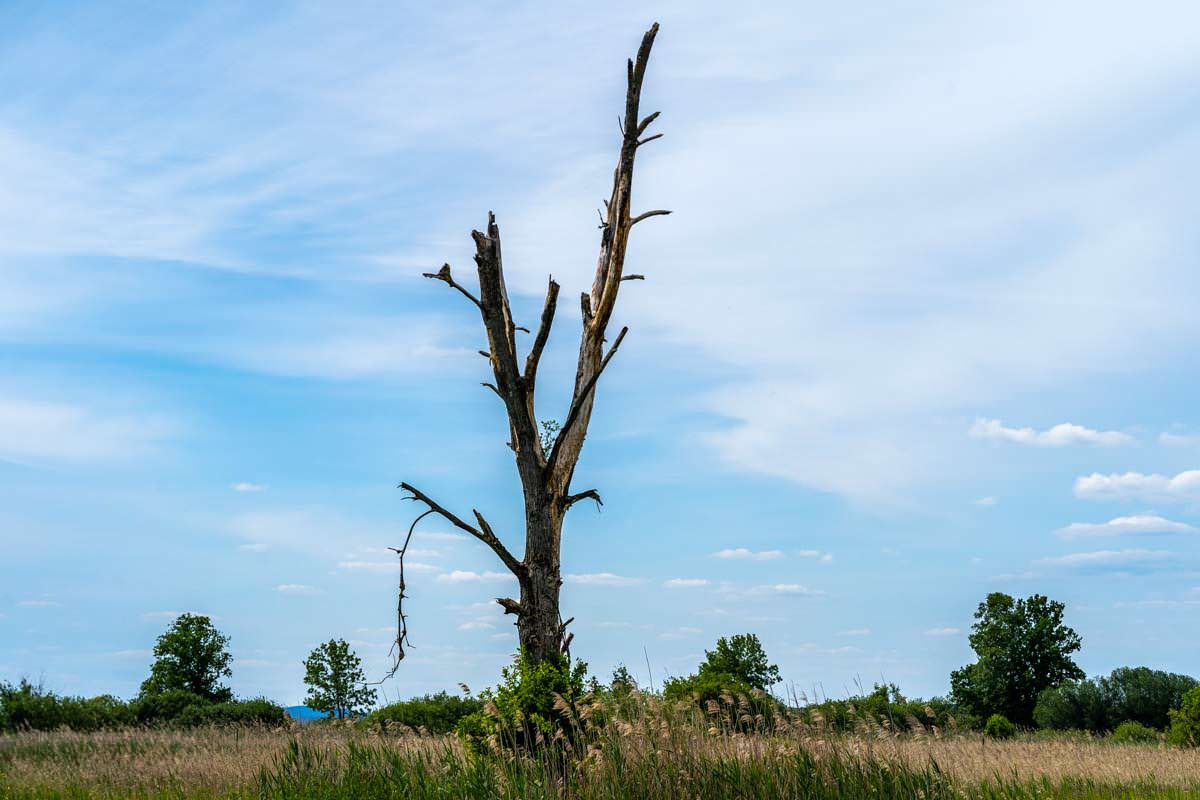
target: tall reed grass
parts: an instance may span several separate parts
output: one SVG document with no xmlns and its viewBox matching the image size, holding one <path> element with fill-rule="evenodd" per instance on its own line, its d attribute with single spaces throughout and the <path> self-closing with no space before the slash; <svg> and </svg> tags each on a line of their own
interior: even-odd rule
<svg viewBox="0 0 1200 800">
<path fill-rule="evenodd" d="M 1073 798 L 1200 798 L 1200 752 L 1161 745 L 1116 744 L 1089 738 L 992 742 L 970 734 L 947 733 L 918 725 L 892 726 L 866 721 L 849 735 L 783 712 L 770 722 L 748 713 L 749 705 L 731 697 L 716 704 L 715 714 L 637 696 L 623 703 L 590 701 L 566 709 L 578 730 L 529 754 L 514 753 L 494 744 L 482 753 L 470 753 L 457 738 L 407 731 L 360 730 L 349 726 L 313 725 L 286 731 L 249 728 L 186 731 L 140 730 L 78 734 L 65 731 L 0 736 L 0 799 L 43 800 L 50 798 L 131 798 L 191 800 L 226 798 L 494 798 L 606 800 L 633 798 L 898 798 L 1006 800 Z"/>
</svg>

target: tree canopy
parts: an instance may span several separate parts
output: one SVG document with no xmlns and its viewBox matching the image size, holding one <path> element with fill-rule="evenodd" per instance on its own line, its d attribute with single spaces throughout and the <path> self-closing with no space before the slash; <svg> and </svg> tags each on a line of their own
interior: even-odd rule
<svg viewBox="0 0 1200 800">
<path fill-rule="evenodd" d="M 951 673 L 951 695 L 957 703 L 982 719 L 999 712 L 1017 725 L 1030 726 L 1033 722 L 1033 712 L 1041 691 L 1067 681 L 1086 677 L 1070 656 L 1081 648 L 1081 639 L 1075 631 L 1063 623 L 1064 604 L 1037 594 L 1017 601 L 1006 593 L 990 593 L 978 607 L 969 641 L 979 660 Z"/>
<path fill-rule="evenodd" d="M 165 632 L 158 638 L 153 651 L 155 658 L 150 675 L 142 684 L 141 691 L 144 696 L 175 690 L 183 690 L 214 702 L 224 702 L 232 699 L 232 690 L 220 684 L 222 679 L 231 675 L 232 656 L 228 651 L 229 637 L 216 630 L 208 616 L 185 613 L 175 619 Z"/>
<path fill-rule="evenodd" d="M 730 676 L 744 682 L 753 688 L 765 691 L 781 679 L 778 667 L 768 662 L 768 658 L 757 635 L 751 633 L 719 638 L 713 651 L 705 651 L 706 658 L 699 668 L 700 675 L 721 674 Z"/>
<path fill-rule="evenodd" d="M 361 668 L 361 660 L 350 648 L 346 640 L 332 639 L 315 648 L 304 663 L 305 669 L 305 683 L 310 687 L 305 702 L 310 708 L 332 714 L 340 719 L 363 711 L 374 703 L 376 698 L 375 690 L 365 685 L 365 676 Z"/>
</svg>

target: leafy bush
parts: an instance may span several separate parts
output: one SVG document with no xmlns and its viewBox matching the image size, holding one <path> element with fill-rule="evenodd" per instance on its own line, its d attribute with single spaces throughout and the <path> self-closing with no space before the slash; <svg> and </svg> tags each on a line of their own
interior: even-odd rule
<svg viewBox="0 0 1200 800">
<path fill-rule="evenodd" d="M 231 725 L 259 725 L 275 727 L 288 724 L 288 716 L 283 708 L 272 702 L 262 698 L 250 700 L 195 704 L 186 707 L 170 722 L 181 727 L 196 727 L 208 725 L 218 726 Z"/>
<path fill-rule="evenodd" d="M 361 724 L 366 727 L 384 729 L 405 727 L 413 729 L 423 728 L 432 734 L 442 734 L 454 731 L 460 720 L 470 714 L 481 712 L 484 702 L 475 698 L 450 695 L 443 691 L 384 706 L 365 717 Z"/>
<path fill-rule="evenodd" d="M 1179 708 L 1185 693 L 1198 683 L 1188 676 L 1138 667 L 1115 669 L 1109 676 L 1088 680 L 1069 681 L 1041 693 L 1034 711 L 1034 719 L 1040 727 L 1055 729 L 1080 729 L 1099 733 L 1114 730 L 1121 722 L 1132 721 L 1150 728 L 1165 729 L 1170 723 L 1169 711 Z"/>
<path fill-rule="evenodd" d="M 1169 740 L 1172 744 L 1183 746 L 1200 746 L 1200 687 L 1194 687 L 1183 696 L 1180 708 L 1170 712 L 1171 724 Z"/>
<path fill-rule="evenodd" d="M 679 701 L 695 703 L 703 710 L 709 713 L 729 715 L 731 726 L 741 730 L 751 730 L 761 727 L 759 720 L 760 715 L 763 723 L 769 721 L 778 707 L 778 701 L 736 676 L 708 670 L 695 675 L 670 679 L 664 684 L 664 699 L 671 701 Z"/>
<path fill-rule="evenodd" d="M 1016 735 L 1017 729 L 1015 725 L 1002 715 L 997 713 L 990 716 L 987 721 L 984 727 L 984 733 L 987 737 L 1000 740 L 1010 739 Z"/>
<path fill-rule="evenodd" d="M 1148 743 L 1157 742 L 1159 738 L 1159 732 L 1136 721 L 1126 721 L 1119 724 L 1113 732 L 1111 737 L 1114 742 L 1123 743 Z"/>
<path fill-rule="evenodd" d="M 78 731 L 93 731 L 133 724 L 135 717 L 130 706 L 117 698 L 107 695 L 89 698 L 61 696 L 23 679 L 17 686 L 0 682 L 0 730 L 49 730 L 67 728 Z"/>
<path fill-rule="evenodd" d="M 204 706 L 210 703 L 204 697 L 183 689 L 174 689 L 141 696 L 132 703 L 137 721 L 145 725 L 151 725 L 172 723 L 183 715 L 188 708 Z"/>
<path fill-rule="evenodd" d="M 514 663 L 502 670 L 502 683 L 493 691 L 485 689 L 480 698 L 486 703 L 485 710 L 467 715 L 460 720 L 456 729 L 472 749 L 481 750 L 489 737 L 495 736 L 503 746 L 514 749 L 532 749 L 541 741 L 549 741 L 558 732 L 569 738 L 572 732 L 563 715 L 584 694 L 587 664 L 577 659 L 573 667 L 566 656 L 560 656 L 535 664 L 522 651 L 514 658 Z"/>
</svg>

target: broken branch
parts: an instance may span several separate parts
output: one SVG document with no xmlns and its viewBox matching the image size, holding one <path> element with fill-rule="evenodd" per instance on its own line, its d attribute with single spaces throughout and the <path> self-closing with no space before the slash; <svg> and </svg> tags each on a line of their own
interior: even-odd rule
<svg viewBox="0 0 1200 800">
<path fill-rule="evenodd" d="M 583 492 L 567 496 L 563 500 L 563 504 L 564 510 L 568 509 L 577 502 L 584 499 L 592 499 L 597 505 L 598 509 L 603 506 L 603 501 L 597 490 L 590 489 Z"/>
<path fill-rule="evenodd" d="M 672 213 L 670 210 L 657 209 L 640 214 L 630 220 L 630 227 L 645 219 L 656 216 L 668 215 Z"/>
<path fill-rule="evenodd" d="M 566 420 L 562 426 L 551 453 L 547 461 L 546 474 L 553 474 L 562 443 L 567 440 L 586 400 L 595 386 L 599 378 L 618 349 L 628 331 L 627 325 L 621 329 L 612 347 L 602 360 L 600 365 L 573 401 Z"/>
<path fill-rule="evenodd" d="M 525 364 L 524 377 L 527 392 L 532 393 L 535 385 L 536 374 L 542 353 L 549 337 L 554 318 L 560 285 L 550 277 L 544 306 L 539 327 Z"/>
<path fill-rule="evenodd" d="M 460 292 L 466 297 L 475 305 L 481 308 L 480 301 L 472 295 L 469 291 L 459 284 L 452 278 L 450 265 L 445 262 L 437 273 L 422 273 L 423 276 L 428 278 L 442 281 Z"/>
<path fill-rule="evenodd" d="M 437 513 L 456 527 L 487 544 L 513 574 L 520 579 L 525 575 L 525 565 L 513 555 L 494 534 L 490 527 L 478 512 L 474 512 L 483 530 L 476 528 L 441 506 L 422 492 L 409 484 L 402 482 L 398 486 L 412 495 L 409 499 L 423 503 L 433 512 Z"/>
</svg>

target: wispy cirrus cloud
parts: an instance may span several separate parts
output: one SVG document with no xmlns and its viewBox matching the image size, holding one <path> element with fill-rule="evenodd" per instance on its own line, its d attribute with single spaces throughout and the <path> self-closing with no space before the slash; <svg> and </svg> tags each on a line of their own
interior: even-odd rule
<svg viewBox="0 0 1200 800">
<path fill-rule="evenodd" d="M 568 574 L 564 576 L 565 583 L 589 586 L 630 587 L 644 583 L 644 579 L 640 578 L 623 576 L 608 572 L 587 574 Z"/>
<path fill-rule="evenodd" d="M 1132 436 L 1118 431 L 1101 431 L 1070 423 L 1061 423 L 1043 431 L 1038 431 L 1030 427 L 1017 428 L 1005 426 L 1000 420 L 994 419 L 978 418 L 968 432 L 971 437 L 975 438 L 1046 447 L 1060 447 L 1080 444 L 1106 446 L 1132 445 L 1136 441 Z"/>
<path fill-rule="evenodd" d="M 668 580 L 663 583 L 663 587 L 670 589 L 693 588 L 704 587 L 711 584 L 707 579 L 691 578 L 674 578 Z"/>
<path fill-rule="evenodd" d="M 20 399 L 10 396 L 0 400 L 0 460 L 20 462 L 62 462 L 72 464 L 91 464 L 140 458 L 158 451 L 178 430 L 178 425 L 162 415 L 104 411 L 83 405 L 42 400 Z"/>
<path fill-rule="evenodd" d="M 54 608 L 61 607 L 65 604 L 59 601 L 43 599 L 28 599 L 17 601 L 16 606 L 23 608 Z"/>
<path fill-rule="evenodd" d="M 1120 568 L 1163 564 L 1173 557 L 1171 551 L 1132 548 L 1117 550 L 1105 550 L 1075 553 L 1038 559 L 1035 564 L 1051 567 L 1066 567 L 1085 568 L 1090 567 L 1105 568 L 1109 567 Z"/>
</svg>

